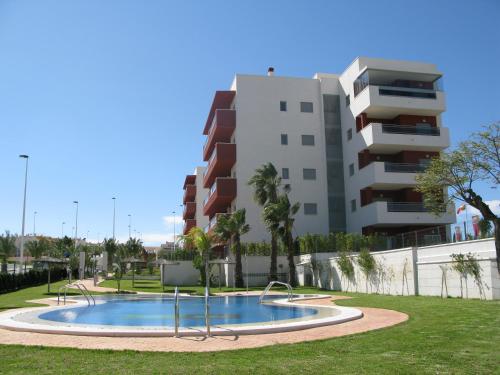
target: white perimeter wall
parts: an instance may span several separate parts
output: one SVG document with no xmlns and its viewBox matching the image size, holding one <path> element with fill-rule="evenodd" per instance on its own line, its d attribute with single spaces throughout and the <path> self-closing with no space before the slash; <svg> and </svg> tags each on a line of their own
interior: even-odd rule
<svg viewBox="0 0 500 375">
<path fill-rule="evenodd" d="M 367 280 L 356 261 L 358 255 L 352 255 L 354 267 L 354 277 L 349 280 L 343 276 L 337 264 L 337 254 L 333 253 L 302 255 L 299 262 L 306 265 L 298 268 L 300 285 L 305 285 L 307 281 L 312 285 L 333 290 L 396 295 L 408 295 L 445 296 L 471 298 L 500 299 L 500 277 L 496 265 L 494 239 L 479 240 L 416 248 L 408 248 L 372 253 L 377 263 L 377 269 Z M 450 254 L 465 254 L 471 252 L 479 262 L 482 272 L 481 280 L 479 284 L 470 278 L 466 282 L 462 277 L 462 289 L 460 285 L 460 275 L 452 269 L 453 262 Z M 316 267 L 310 266 L 311 258 L 316 259 Z"/>
</svg>

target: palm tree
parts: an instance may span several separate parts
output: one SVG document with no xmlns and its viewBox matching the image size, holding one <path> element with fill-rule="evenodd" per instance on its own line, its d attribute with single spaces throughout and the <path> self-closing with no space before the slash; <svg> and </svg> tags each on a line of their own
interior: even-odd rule
<svg viewBox="0 0 500 375">
<path fill-rule="evenodd" d="M 201 228 L 197 227 L 193 227 L 186 236 L 183 236 L 184 241 L 188 244 L 192 246 L 199 251 L 204 261 L 205 275 L 205 279 L 206 287 L 209 288 L 209 265 L 210 251 L 214 245 L 218 240 L 217 236 L 213 232 L 205 233 Z"/>
<path fill-rule="evenodd" d="M 10 236 L 10 232 L 6 231 L 4 235 L 0 236 L 0 255 L 2 259 L 2 263 L 1 272 L 6 274 L 8 271 L 8 264 L 7 262 L 9 257 L 15 256 L 16 252 L 16 247 L 15 243 L 16 237 L 11 235 Z"/>
<path fill-rule="evenodd" d="M 273 164 L 269 162 L 256 169 L 253 177 L 249 180 L 248 184 L 254 187 L 254 200 L 261 206 L 265 208 L 268 205 L 276 203 L 278 199 L 278 189 L 281 184 L 281 180 L 276 169 Z M 269 281 L 277 280 L 277 265 L 278 245 L 277 240 L 278 238 L 277 227 L 274 223 L 265 219 L 263 211 L 263 219 L 267 229 L 271 235 L 271 260 L 269 277 Z"/>
<path fill-rule="evenodd" d="M 112 265 L 114 260 L 115 253 L 116 255 L 118 248 L 117 242 L 114 239 L 110 238 L 112 239 L 104 239 L 103 244 L 103 249 L 107 254 L 108 260 L 107 264 L 109 269 Z"/>
<path fill-rule="evenodd" d="M 278 232 L 284 245 L 287 249 L 287 256 L 289 267 L 289 282 L 291 286 L 296 286 L 296 269 L 294 260 L 295 250 L 292 231 L 295 219 L 293 218 L 300 208 L 300 203 L 291 204 L 288 196 L 287 190 L 279 196 L 277 202 L 269 205 L 264 208 L 264 217 L 268 218 L 269 221 L 274 223 L 279 222 Z"/>
<path fill-rule="evenodd" d="M 214 229 L 214 231 L 219 238 L 224 241 L 230 241 L 232 248 L 234 251 L 236 260 L 235 269 L 235 283 L 236 287 L 242 288 L 244 285 L 241 257 L 241 236 L 249 232 L 250 226 L 246 222 L 246 209 L 241 209 L 229 214 L 220 214 L 217 219 L 217 223 Z"/>
</svg>

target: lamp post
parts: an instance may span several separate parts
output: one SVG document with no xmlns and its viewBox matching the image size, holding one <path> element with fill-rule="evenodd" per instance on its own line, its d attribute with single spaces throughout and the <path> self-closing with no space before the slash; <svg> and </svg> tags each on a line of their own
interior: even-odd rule
<svg viewBox="0 0 500 375">
<path fill-rule="evenodd" d="M 67 223 L 63 221 L 61 225 L 61 238 L 64 238 L 64 225 Z"/>
<path fill-rule="evenodd" d="M 75 201 L 72 202 L 76 205 L 75 220 L 75 224 L 74 241 L 74 247 L 76 251 L 77 244 L 78 226 L 78 214 L 79 202 L 75 200 Z"/>
<path fill-rule="evenodd" d="M 33 222 L 33 236 L 36 236 L 36 219 L 37 211 L 34 211 Z"/>
<path fill-rule="evenodd" d="M 113 233 L 112 231 L 113 236 L 113 240 L 115 240 L 115 222 L 116 206 L 116 197 L 112 197 L 113 203 Z"/>
<path fill-rule="evenodd" d="M 24 256 L 24 245 L 25 237 L 24 239 L 25 231 L 25 220 L 26 202 L 27 184 L 28 168 L 28 164 L 29 156 L 27 155 L 19 155 L 19 157 L 25 159 L 26 162 L 25 167 L 25 174 L 24 195 L 23 205 L 22 222 L 22 229 L 20 247 L 20 269 L 22 273 L 22 268 Z"/>
<path fill-rule="evenodd" d="M 129 232 L 129 240 L 131 237 L 131 214 L 128 214 L 129 222 L 128 228 Z"/>
</svg>

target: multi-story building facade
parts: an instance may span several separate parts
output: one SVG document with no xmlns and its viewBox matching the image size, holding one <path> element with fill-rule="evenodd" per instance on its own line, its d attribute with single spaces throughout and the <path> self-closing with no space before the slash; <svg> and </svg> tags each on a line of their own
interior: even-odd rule
<svg viewBox="0 0 500 375">
<path fill-rule="evenodd" d="M 203 174 L 205 170 L 205 167 L 196 167 L 193 174 L 186 176 L 183 187 L 184 191 L 183 200 L 184 207 L 183 214 L 184 225 L 183 230 L 183 234 L 186 235 L 190 229 L 197 226 L 203 228 L 208 224 L 208 217 L 203 214 L 203 202 L 209 191 L 203 187 Z"/>
<path fill-rule="evenodd" d="M 202 184 L 208 191 L 203 204 L 203 213 L 208 219 L 207 231 L 216 223 L 217 214 L 245 208 L 251 231 L 245 236 L 244 241 L 261 241 L 270 238 L 261 220 L 261 208 L 253 201 L 253 189 L 248 184 L 256 169 L 265 163 L 272 162 L 281 175 L 283 183 L 291 186 L 290 200 L 302 204 L 295 221 L 295 234 L 337 232 L 382 233 L 391 235 L 455 222 L 453 209 L 438 217 L 426 212 L 421 195 L 414 190 L 416 173 L 422 171 L 430 159 L 449 146 L 449 130 L 442 126 L 441 115 L 445 110 L 444 94 L 440 85 L 441 74 L 433 64 L 365 58 L 358 58 L 340 75 L 318 73 L 311 79 L 274 76 L 272 69 L 267 76 L 236 75 L 229 91 L 216 91 L 203 132 L 207 137 L 202 154 L 207 165 Z"/>
</svg>

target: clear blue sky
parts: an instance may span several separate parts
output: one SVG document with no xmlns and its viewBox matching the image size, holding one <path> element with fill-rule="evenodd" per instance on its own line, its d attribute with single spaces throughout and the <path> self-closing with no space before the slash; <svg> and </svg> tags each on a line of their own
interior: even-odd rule
<svg viewBox="0 0 500 375">
<path fill-rule="evenodd" d="M 268 66 L 274 66 L 278 75 L 311 77 L 317 71 L 339 73 L 358 55 L 396 59 L 418 60 L 435 63 L 443 73 L 448 102 L 443 124 L 450 128 L 454 144 L 482 125 L 500 119 L 500 56 L 499 1 L 221 1 L 44 1 L 0 0 L 0 229 L 20 233 L 24 164 L 17 156 L 22 153 L 31 155 L 27 207 L 27 232 L 32 232 L 33 211 L 38 211 L 37 232 L 59 236 L 62 221 L 66 221 L 66 234 L 70 234 L 74 219 L 73 200 L 80 200 L 79 232 L 94 238 L 112 235 L 112 196 L 117 196 L 117 238 L 127 237 L 128 213 L 133 215 L 133 227 L 149 242 L 157 242 L 173 232 L 172 220 L 163 219 L 181 208 L 183 178 L 200 162 L 203 139 L 201 132 L 215 90 L 228 88 L 235 72 L 264 74 Z M 486 199 L 498 199 L 494 190 L 481 189 Z"/>
</svg>

